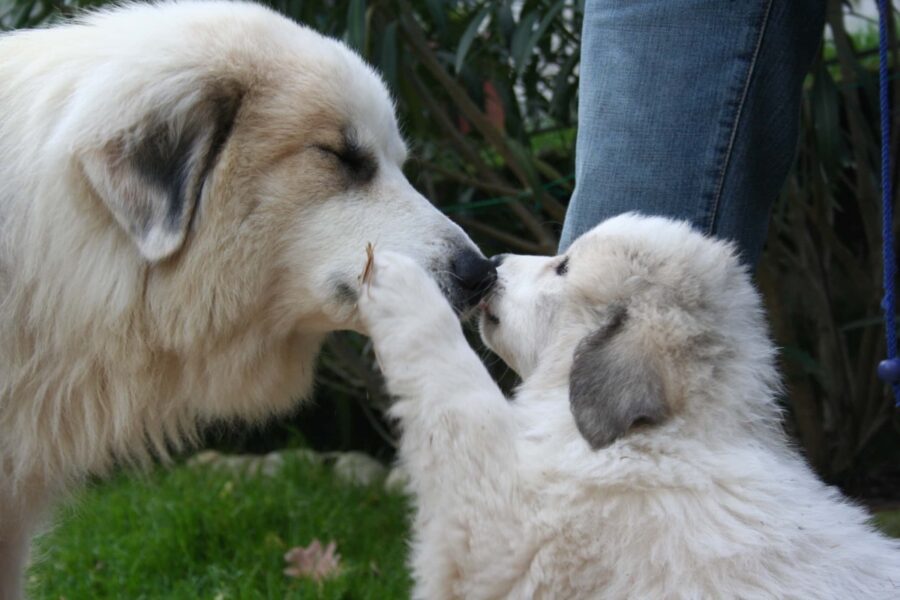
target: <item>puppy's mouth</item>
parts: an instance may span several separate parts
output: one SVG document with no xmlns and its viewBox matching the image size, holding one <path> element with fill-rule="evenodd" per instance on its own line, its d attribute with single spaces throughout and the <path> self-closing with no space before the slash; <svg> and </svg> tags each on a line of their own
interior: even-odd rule
<svg viewBox="0 0 900 600">
<path fill-rule="evenodd" d="M 496 326 L 500 325 L 500 320 L 491 309 L 488 299 L 484 299 L 477 305 L 482 315 L 484 323 L 492 326 Z"/>
<path fill-rule="evenodd" d="M 463 291 L 460 291 L 458 287 L 453 286 L 449 286 L 442 282 L 439 282 L 439 288 L 459 319 L 465 322 L 473 318 L 479 310 L 481 299 Z"/>
</svg>

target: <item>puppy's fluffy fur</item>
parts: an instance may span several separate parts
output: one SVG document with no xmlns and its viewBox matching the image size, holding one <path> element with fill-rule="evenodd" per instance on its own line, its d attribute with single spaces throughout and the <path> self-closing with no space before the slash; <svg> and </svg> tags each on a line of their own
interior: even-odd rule
<svg viewBox="0 0 900 600">
<path fill-rule="evenodd" d="M 346 47 L 257 5 L 234 2 L 164 2 L 117 7 L 58 27 L 0 35 L 0 599 L 18 597 L 28 539 L 46 501 L 88 473 L 104 473 L 116 459 L 133 460 L 189 442 L 198 423 L 219 418 L 259 419 L 286 410 L 310 388 L 315 356 L 326 332 L 356 327 L 355 298 L 359 257 L 367 241 L 406 253 L 437 275 L 450 296 L 458 295 L 449 275 L 454 259 L 480 256 L 466 235 L 414 190 L 400 171 L 406 154 L 389 96 L 379 77 Z"/>
<path fill-rule="evenodd" d="M 360 297 L 360 311 L 371 335 L 403 428 L 401 458 L 411 475 L 417 509 L 412 560 L 418 598 L 756 598 L 863 599 L 900 597 L 900 545 L 874 531 L 865 512 L 819 481 L 782 432 L 775 394 L 778 382 L 759 298 L 730 245 L 703 237 L 681 222 L 627 215 L 608 220 L 578 240 L 563 257 L 506 257 L 499 269 L 497 289 L 481 316 L 483 338 L 524 380 L 511 402 L 505 399 L 463 337 L 459 325 L 428 275 L 400 255 L 377 254 L 370 291 Z"/>
</svg>

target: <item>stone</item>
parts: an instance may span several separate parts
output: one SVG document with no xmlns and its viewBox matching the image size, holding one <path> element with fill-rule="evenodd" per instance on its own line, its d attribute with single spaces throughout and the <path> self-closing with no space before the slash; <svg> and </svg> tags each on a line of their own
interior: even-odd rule
<svg viewBox="0 0 900 600">
<path fill-rule="evenodd" d="M 211 465 L 218 461 L 221 455 L 220 453 L 214 450 L 206 450 L 197 454 L 189 459 L 186 464 L 190 467 L 202 467 Z"/>
<path fill-rule="evenodd" d="M 279 453 L 275 452 L 271 452 L 264 456 L 261 461 L 261 471 L 263 475 L 271 477 L 279 473 L 283 467 L 285 461 L 283 456 Z"/>
<path fill-rule="evenodd" d="M 384 479 L 387 470 L 385 466 L 373 458 L 361 452 L 349 452 L 338 455 L 333 466 L 334 473 L 340 479 L 346 482 L 358 485 L 368 485 Z"/>
<path fill-rule="evenodd" d="M 254 457 L 245 455 L 230 455 L 226 456 L 222 456 L 215 464 L 216 467 L 220 467 L 235 473 L 242 473 L 248 471 Z"/>
<path fill-rule="evenodd" d="M 390 469 L 384 483 L 385 490 L 391 493 L 406 493 L 409 485 L 410 478 L 408 473 L 402 466 L 398 465 Z"/>
<path fill-rule="evenodd" d="M 308 448 L 294 448 L 281 451 L 277 453 L 285 460 L 295 459 L 308 462 L 314 464 L 321 464 L 325 458 L 322 455 Z"/>
</svg>

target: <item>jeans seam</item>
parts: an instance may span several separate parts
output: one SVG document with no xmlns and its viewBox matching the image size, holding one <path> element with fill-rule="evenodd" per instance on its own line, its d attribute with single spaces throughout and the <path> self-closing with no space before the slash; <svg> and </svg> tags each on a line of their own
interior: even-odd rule
<svg viewBox="0 0 900 600">
<path fill-rule="evenodd" d="M 772 6 L 774 0 L 768 0 L 761 22 L 757 39 L 737 108 L 730 136 L 725 151 L 721 169 L 712 200 L 712 208 L 708 216 L 709 220 L 706 233 L 712 235 L 717 222 L 719 206 L 725 183 L 725 179 L 729 168 L 737 136 L 747 99 L 751 82 L 753 78 L 767 28 Z"/>
</svg>

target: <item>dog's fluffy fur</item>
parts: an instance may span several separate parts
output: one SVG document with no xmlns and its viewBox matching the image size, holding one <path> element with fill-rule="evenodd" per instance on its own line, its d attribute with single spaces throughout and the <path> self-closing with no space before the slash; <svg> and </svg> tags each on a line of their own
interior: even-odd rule
<svg viewBox="0 0 900 600">
<path fill-rule="evenodd" d="M 900 597 L 900 545 L 874 531 L 864 511 L 818 480 L 782 432 L 775 396 L 778 380 L 759 298 L 730 245 L 701 236 L 682 223 L 627 214 L 599 225 L 558 258 L 507 256 L 500 266 L 497 290 L 483 309 L 482 338 L 524 379 L 511 403 L 504 398 L 464 338 L 459 325 L 428 275 L 401 255 L 377 254 L 370 289 L 360 296 L 360 312 L 372 336 L 403 430 L 401 458 L 409 472 L 417 507 L 412 561 L 416 598 L 743 598 L 871 599 Z"/>
<path fill-rule="evenodd" d="M 137 460 L 191 440 L 198 423 L 221 418 L 259 419 L 289 409 L 310 387 L 315 355 L 326 332 L 356 327 L 355 300 L 358 269 L 366 242 L 405 253 L 442 278 L 447 295 L 460 296 L 450 276 L 454 259 L 479 260 L 473 243 L 411 187 L 400 170 L 406 154 L 388 93 L 377 75 L 346 47 L 257 5 L 225 2 L 137 4 L 91 14 L 72 24 L 0 36 L 0 598 L 17 597 L 28 538 L 46 500 L 86 474 L 103 473 L 116 459 Z"/>
</svg>

